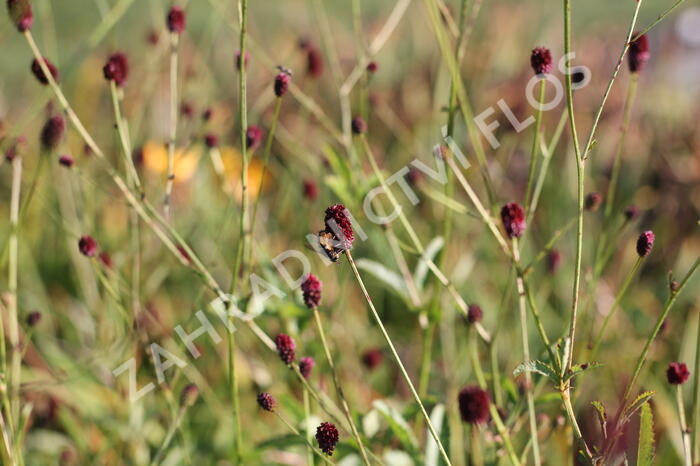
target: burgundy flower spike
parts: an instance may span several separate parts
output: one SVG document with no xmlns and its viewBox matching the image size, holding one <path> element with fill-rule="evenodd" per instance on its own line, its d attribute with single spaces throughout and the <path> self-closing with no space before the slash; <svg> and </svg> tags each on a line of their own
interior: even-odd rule
<svg viewBox="0 0 700 466">
<path fill-rule="evenodd" d="M 98 246 L 96 240 L 89 235 L 85 235 L 80 238 L 78 244 L 79 249 L 82 254 L 87 257 L 92 257 L 96 255 Z"/>
<path fill-rule="evenodd" d="M 526 226 L 525 214 L 521 206 L 516 203 L 508 203 L 501 209 L 501 216 L 505 230 L 509 238 L 518 238 L 524 233 Z"/>
<path fill-rule="evenodd" d="M 10 18 L 20 33 L 28 30 L 31 28 L 33 21 L 33 17 L 32 8 L 30 0 L 8 0 L 7 5 Z"/>
<path fill-rule="evenodd" d="M 339 438 L 339 434 L 337 428 L 332 423 L 324 422 L 317 427 L 316 435 L 315 436 L 321 450 L 329 456 L 332 456 Z"/>
<path fill-rule="evenodd" d="M 552 67 L 552 58 L 550 50 L 544 47 L 537 47 L 532 51 L 530 60 L 533 70 L 536 75 L 545 74 L 550 74 Z"/>
<path fill-rule="evenodd" d="M 285 334 L 279 334 L 275 339 L 276 347 L 281 360 L 287 365 L 291 365 L 294 361 L 296 357 L 295 351 L 296 347 L 294 340 L 289 336 Z"/>
<path fill-rule="evenodd" d="M 319 306 L 321 299 L 321 292 L 322 284 L 315 275 L 309 274 L 301 285 L 302 292 L 305 305 L 311 309 L 317 308 Z"/>
<path fill-rule="evenodd" d="M 655 239 L 655 235 L 651 230 L 641 233 L 637 241 L 636 248 L 638 255 L 643 258 L 648 256 L 652 250 Z"/>
<path fill-rule="evenodd" d="M 489 420 L 489 406 L 490 400 L 487 392 L 477 386 L 469 386 L 462 389 L 458 395 L 458 399 L 460 414 L 463 421 L 471 424 L 484 423 Z"/>
<path fill-rule="evenodd" d="M 668 367 L 666 373 L 667 375 L 668 383 L 674 385 L 679 385 L 684 383 L 689 379 L 690 373 L 685 363 L 677 362 L 671 362 Z"/>
<path fill-rule="evenodd" d="M 118 87 L 123 85 L 128 76 L 129 67 L 127 58 L 125 54 L 117 52 L 110 56 L 103 68 L 104 77 L 109 81 L 114 81 Z"/>
</svg>

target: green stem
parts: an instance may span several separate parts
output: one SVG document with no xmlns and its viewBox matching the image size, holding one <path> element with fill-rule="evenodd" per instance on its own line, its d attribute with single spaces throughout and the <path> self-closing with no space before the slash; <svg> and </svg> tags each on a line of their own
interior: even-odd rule
<svg viewBox="0 0 700 466">
<path fill-rule="evenodd" d="M 12 162 L 12 181 L 10 207 L 9 267 L 8 274 L 8 286 L 9 298 L 8 302 L 9 338 L 11 354 L 11 366 L 9 389 L 10 411 L 6 413 L 8 417 L 8 424 L 11 429 L 14 424 L 19 422 L 20 404 L 21 351 L 19 343 L 18 302 L 18 252 L 19 244 L 18 237 L 22 172 L 22 157 L 18 154 Z M 14 438 L 18 437 L 20 433 L 18 431 L 13 433 Z M 17 455 L 21 454 L 18 449 Z"/>
<path fill-rule="evenodd" d="M 236 341 L 235 336 L 235 329 L 228 331 L 228 337 L 227 341 L 228 347 L 228 357 L 229 387 L 232 404 L 232 411 L 234 427 L 234 452 L 233 456 L 234 464 L 240 464 L 242 455 L 242 432 L 240 418 L 239 387 L 236 369 L 235 356 Z"/>
<path fill-rule="evenodd" d="M 170 36 L 170 97 L 169 101 L 170 105 L 169 132 L 168 148 L 167 171 L 167 175 L 164 202 L 164 214 L 166 219 L 170 220 L 171 212 L 171 198 L 174 181 L 174 164 L 178 111 L 177 104 L 178 100 L 177 85 L 178 55 L 178 50 L 179 34 L 171 31 Z"/>
<path fill-rule="evenodd" d="M 314 458 L 313 454 L 314 452 L 313 447 L 311 442 L 312 436 L 312 429 L 310 417 L 311 417 L 309 394 L 307 389 L 303 388 L 303 393 L 304 415 L 305 435 L 307 442 L 307 466 L 314 466 Z"/>
<path fill-rule="evenodd" d="M 249 235 L 252 241 L 260 199 L 264 188 L 264 182 L 271 151 L 271 147 L 274 136 L 279 118 L 282 98 L 276 98 L 273 116 L 270 129 L 267 136 L 263 156 L 263 161 L 261 173 L 261 179 L 257 195 L 253 204 L 253 207 L 250 224 L 250 231 Z"/>
<path fill-rule="evenodd" d="M 537 165 L 537 161 L 541 127 L 542 126 L 543 104 L 545 96 L 546 84 L 546 79 L 541 79 L 540 82 L 539 105 L 537 109 L 533 139 L 531 151 L 530 164 L 527 181 L 525 201 L 526 211 L 529 217 L 531 209 L 531 203 L 534 179 Z"/>
<path fill-rule="evenodd" d="M 591 351 L 590 360 L 594 361 L 608 325 L 613 315 L 616 311 L 628 288 L 640 267 L 642 262 L 642 258 L 638 257 L 634 265 L 628 274 L 617 294 L 612 306 L 606 316 L 600 331 Z"/>
<path fill-rule="evenodd" d="M 536 466 L 541 464 L 540 450 L 538 436 L 538 428 L 534 403 L 534 399 L 532 379 L 530 372 L 526 371 L 524 375 L 526 385 L 525 389 L 530 429 L 530 433 L 534 463 Z M 527 362 L 531 360 L 529 348 L 527 324 L 527 312 L 526 295 L 522 276 L 518 275 L 516 279 L 519 307 L 521 339 L 522 339 L 523 360 Z M 519 261 L 519 246 L 517 238 L 513 238 L 512 243 L 512 248 L 516 267 Z"/>
<path fill-rule="evenodd" d="M 375 321 L 388 345 L 401 373 L 422 413 L 429 430 L 445 462 L 450 466 L 451 462 L 434 427 L 426 410 L 397 352 L 389 335 L 386 330 L 360 275 L 355 263 L 349 250 L 345 252 L 351 267 L 371 311 Z"/>
<path fill-rule="evenodd" d="M 692 446 L 691 451 L 694 463 L 698 457 L 698 443 L 697 441 L 698 429 L 700 425 L 700 416 L 698 409 L 700 406 L 700 313 L 697 318 L 696 335 L 695 364 L 695 369 L 693 373 L 693 384 L 694 388 L 692 405 L 691 409 L 692 423 Z"/>
<path fill-rule="evenodd" d="M 605 220 L 609 219 L 614 207 L 614 202 L 620 170 L 621 161 L 621 157 L 624 152 L 626 137 L 630 121 L 631 113 L 635 99 L 638 81 L 638 73 L 632 73 L 625 104 L 623 116 L 623 121 L 620 134 L 620 137 L 614 159 L 610 182 L 605 200 L 606 204 L 604 214 Z"/>
<path fill-rule="evenodd" d="M 313 445 L 309 439 L 305 436 L 300 433 L 295 427 L 276 411 L 274 411 L 278 418 L 296 435 L 304 439 L 310 449 L 323 459 L 325 463 L 332 465 L 334 464 L 326 455 Z"/>
<path fill-rule="evenodd" d="M 164 440 L 156 454 L 152 460 L 149 464 L 152 466 L 157 466 L 161 461 L 166 451 L 184 416 L 186 409 L 185 407 L 181 407 L 178 412 L 174 420 L 171 424 L 167 432 Z"/>
<path fill-rule="evenodd" d="M 239 278 L 243 276 L 245 267 L 244 262 L 246 247 L 246 234 L 248 222 L 248 203 L 249 199 L 248 192 L 248 159 L 246 135 L 248 125 L 247 120 L 246 69 L 245 59 L 246 47 L 247 16 L 248 0 L 239 0 L 240 40 L 240 59 L 239 82 L 239 104 L 238 115 L 241 127 L 240 130 L 240 147 L 242 159 L 241 182 L 241 207 L 239 223 L 239 238 L 233 270 L 232 280 L 230 289 L 232 293 L 236 291 Z"/>
<path fill-rule="evenodd" d="M 566 110 L 564 110 L 561 115 L 559 122 L 556 128 L 549 145 L 545 149 L 543 146 L 543 160 L 530 205 L 529 212 L 529 217 L 532 218 L 538 206 L 539 200 L 553 155 L 555 149 L 559 141 L 567 122 L 568 114 Z"/>
<path fill-rule="evenodd" d="M 314 318 L 329 366 L 340 403 L 351 429 L 352 434 L 357 442 L 364 463 L 369 466 L 370 464 L 364 445 L 354 421 L 341 385 L 338 376 L 334 361 L 328 345 L 318 309 L 316 306 L 313 310 Z"/>
<path fill-rule="evenodd" d="M 679 412 L 679 420 L 682 439 L 684 455 L 684 466 L 692 466 L 691 456 L 690 435 L 687 427 L 682 390 L 682 385 L 679 383 L 676 387 L 676 395 L 677 405 Z"/>
<path fill-rule="evenodd" d="M 700 265 L 700 257 L 698 257 L 681 283 L 677 291 L 672 293 L 656 323 L 654 329 L 648 338 L 635 366 L 633 373 L 622 400 L 621 407 L 623 407 L 631 394 L 633 388 L 640 374 L 647 357 L 651 345 L 658 334 L 671 309 L 675 303 L 678 296 L 685 287 Z"/>
</svg>

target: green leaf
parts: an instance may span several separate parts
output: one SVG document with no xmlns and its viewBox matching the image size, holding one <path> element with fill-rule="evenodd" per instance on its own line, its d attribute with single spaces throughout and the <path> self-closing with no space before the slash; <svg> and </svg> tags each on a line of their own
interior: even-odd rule
<svg viewBox="0 0 700 466">
<path fill-rule="evenodd" d="M 378 262 L 364 258 L 356 259 L 356 264 L 358 268 L 369 273 L 387 288 L 395 293 L 404 300 L 407 300 L 408 294 L 404 279 L 401 275 L 388 268 L 384 265 Z"/>
<path fill-rule="evenodd" d="M 383 416 L 388 423 L 390 429 L 395 436 L 406 450 L 413 454 L 416 454 L 418 449 L 418 442 L 410 426 L 399 412 L 399 411 L 392 407 L 382 400 L 375 400 L 373 403 L 373 407 Z"/>
<path fill-rule="evenodd" d="M 648 391 L 642 393 L 631 403 L 624 409 L 621 416 L 621 420 L 620 424 L 624 425 L 635 412 L 640 409 L 642 405 L 650 399 L 655 393 L 654 391 Z"/>
<path fill-rule="evenodd" d="M 604 406 L 601 402 L 597 401 L 592 401 L 591 404 L 595 409 L 597 413 L 599 422 L 601 426 L 601 428 L 604 438 L 607 438 L 607 414 Z"/>
<path fill-rule="evenodd" d="M 558 375 L 552 366 L 548 364 L 538 360 L 533 360 L 531 361 L 527 361 L 521 364 L 513 372 L 514 378 L 525 372 L 532 372 L 540 374 L 548 377 L 553 383 L 557 383 L 559 379 Z"/>
<path fill-rule="evenodd" d="M 425 466 L 438 466 L 440 455 L 438 447 L 429 430 L 427 428 L 426 437 L 427 441 L 425 449 Z M 445 406 L 442 404 L 438 404 L 433 409 L 430 415 L 430 420 L 438 436 L 441 437 L 442 426 L 445 413 Z"/>
<path fill-rule="evenodd" d="M 414 273 L 414 281 L 419 290 L 423 290 L 425 281 L 428 271 L 427 261 L 421 258 L 416 267 Z M 444 245 L 444 241 L 442 237 L 438 236 L 431 241 L 426 247 L 424 256 L 432 261 Z"/>
<path fill-rule="evenodd" d="M 654 450 L 653 414 L 649 403 L 646 401 L 641 405 L 640 420 L 639 441 L 637 457 L 637 466 L 650 466 L 653 464 Z"/>
<path fill-rule="evenodd" d="M 582 373 L 591 369 L 594 369 L 602 366 L 602 364 L 595 362 L 590 363 L 586 363 L 573 365 L 570 370 L 570 371 L 564 380 L 569 380 Z"/>
</svg>

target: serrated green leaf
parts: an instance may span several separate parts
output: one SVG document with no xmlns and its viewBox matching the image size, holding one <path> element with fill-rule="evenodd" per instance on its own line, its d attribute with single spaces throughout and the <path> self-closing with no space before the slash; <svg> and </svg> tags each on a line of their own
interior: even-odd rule
<svg viewBox="0 0 700 466">
<path fill-rule="evenodd" d="M 644 402 L 641 407 L 640 418 L 639 443 L 637 457 L 637 466 L 650 466 L 653 464 L 654 450 L 653 414 L 649 402 Z"/>
<path fill-rule="evenodd" d="M 595 362 L 590 363 L 586 363 L 573 365 L 570 370 L 565 380 L 569 380 L 582 373 L 589 370 L 597 368 L 602 366 L 602 364 Z"/>
<path fill-rule="evenodd" d="M 607 414 L 604 406 L 601 402 L 597 401 L 592 401 L 591 404 L 595 409 L 597 413 L 599 422 L 601 426 L 601 428 L 604 438 L 607 438 Z"/>
<path fill-rule="evenodd" d="M 642 393 L 632 402 L 624 409 L 621 418 L 621 425 L 624 425 L 636 411 L 640 409 L 642 405 L 650 399 L 655 393 L 654 391 L 647 391 Z"/>
<path fill-rule="evenodd" d="M 388 289 L 396 294 L 404 300 L 408 300 L 408 294 L 404 279 L 401 275 L 388 268 L 384 265 L 378 262 L 368 259 L 363 258 L 355 260 L 358 268 L 367 272 L 375 278 Z"/>
<path fill-rule="evenodd" d="M 516 377 L 525 372 L 532 372 L 540 374 L 548 377 L 552 382 L 557 383 L 559 378 L 556 372 L 553 367 L 548 364 L 538 360 L 533 360 L 531 361 L 527 361 L 521 364 L 514 370 L 513 375 Z"/>
</svg>

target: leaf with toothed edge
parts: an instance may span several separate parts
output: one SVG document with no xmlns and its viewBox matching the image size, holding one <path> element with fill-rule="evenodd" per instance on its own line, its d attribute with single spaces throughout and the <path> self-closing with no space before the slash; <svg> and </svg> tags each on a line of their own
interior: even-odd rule
<svg viewBox="0 0 700 466">
<path fill-rule="evenodd" d="M 640 417 L 639 440 L 637 456 L 637 466 L 652 466 L 654 458 L 654 441 L 653 414 L 649 402 L 645 401 L 641 407 Z"/>
<path fill-rule="evenodd" d="M 558 383 L 559 377 L 553 367 L 548 364 L 538 360 L 530 360 L 532 361 L 527 361 L 521 364 L 513 371 L 514 378 L 525 372 L 532 372 L 540 374 L 548 377 L 553 383 Z"/>
</svg>

